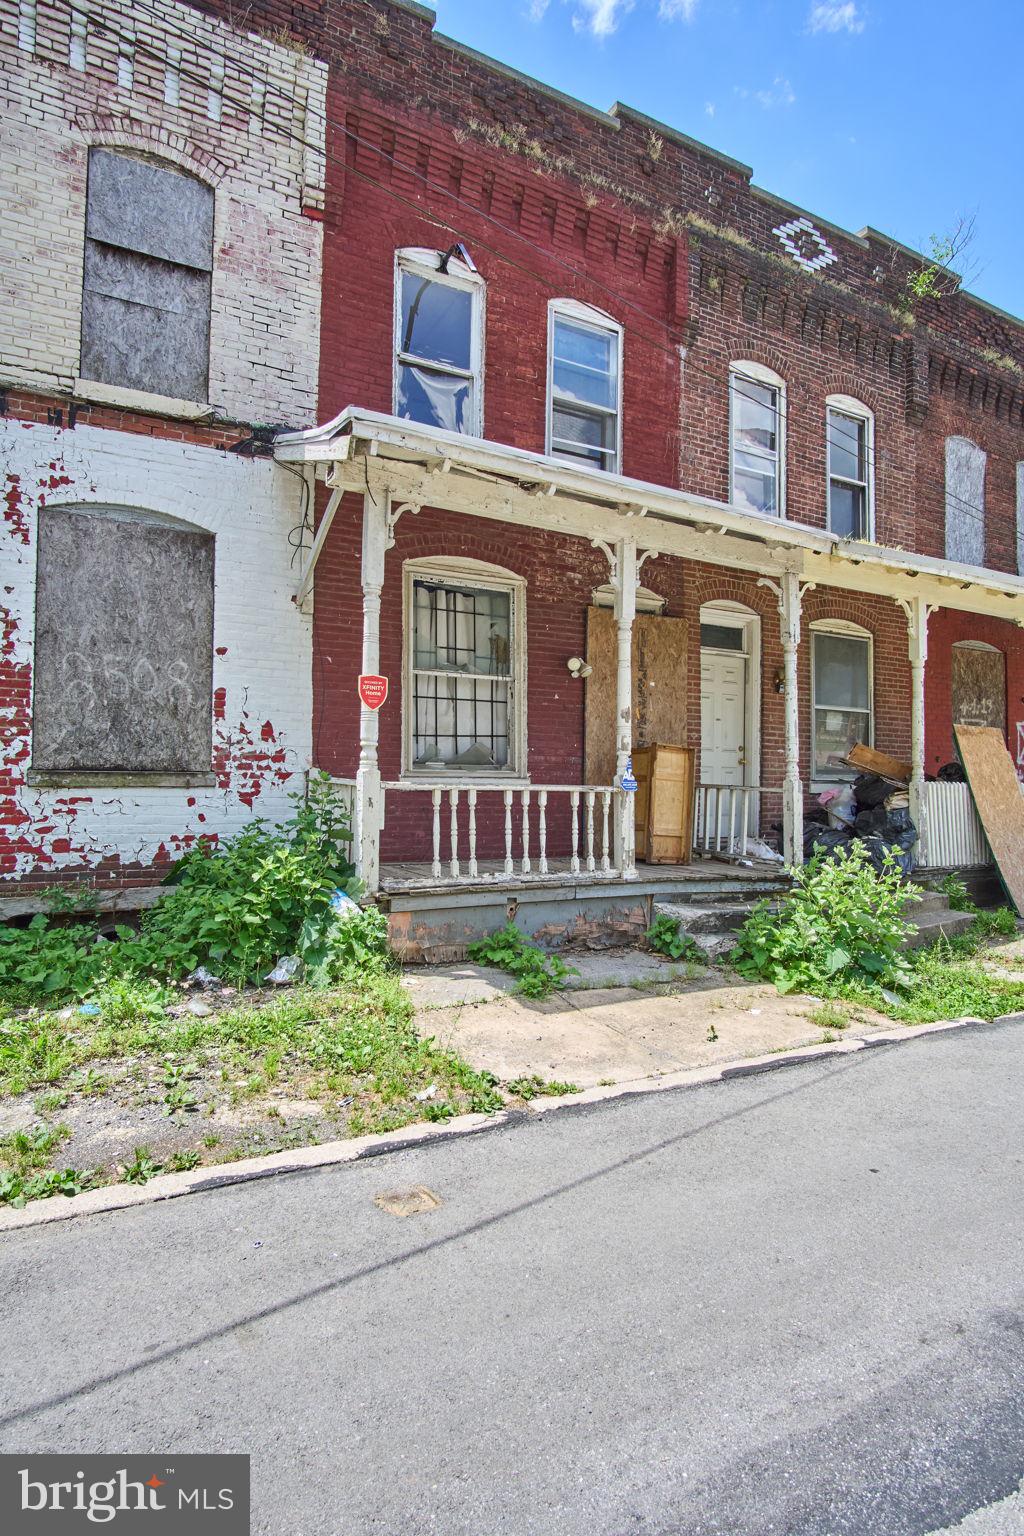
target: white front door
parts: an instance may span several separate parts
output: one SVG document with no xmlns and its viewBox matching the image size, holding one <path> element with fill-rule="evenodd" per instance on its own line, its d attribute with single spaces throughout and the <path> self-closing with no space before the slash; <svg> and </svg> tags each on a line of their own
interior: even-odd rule
<svg viewBox="0 0 1024 1536">
<path fill-rule="evenodd" d="M 707 784 L 743 784 L 746 779 L 747 658 L 744 654 L 701 650 L 701 782 Z"/>
</svg>

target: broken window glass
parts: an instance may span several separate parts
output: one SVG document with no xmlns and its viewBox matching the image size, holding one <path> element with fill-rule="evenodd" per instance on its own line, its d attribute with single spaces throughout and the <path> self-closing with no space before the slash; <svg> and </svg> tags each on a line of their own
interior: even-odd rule
<svg viewBox="0 0 1024 1536">
<path fill-rule="evenodd" d="M 400 331 L 398 345 L 397 415 L 454 432 L 472 433 L 477 430 L 476 334 L 478 291 L 439 274 L 430 275 L 400 267 L 399 276 Z"/>
<path fill-rule="evenodd" d="M 208 399 L 208 387 L 214 196 L 212 190 L 184 172 L 141 156 L 94 148 L 89 155 L 80 370 L 85 379 L 195 401 Z"/>
</svg>

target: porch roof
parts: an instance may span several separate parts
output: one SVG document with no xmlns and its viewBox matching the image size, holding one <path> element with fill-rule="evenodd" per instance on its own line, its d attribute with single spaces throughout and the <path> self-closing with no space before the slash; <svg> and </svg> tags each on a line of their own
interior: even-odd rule
<svg viewBox="0 0 1024 1536">
<path fill-rule="evenodd" d="M 435 506 L 607 542 L 629 536 L 644 550 L 745 569 L 769 576 L 792 570 L 808 582 L 899 599 L 917 596 L 931 604 L 1000 617 L 1024 625 L 1024 577 L 840 537 L 796 522 L 754 514 L 736 505 L 617 474 L 579 468 L 558 458 L 352 406 L 322 426 L 277 435 L 274 457 L 281 462 L 324 467 L 327 482 L 337 490 L 370 491 L 413 506 Z"/>
</svg>

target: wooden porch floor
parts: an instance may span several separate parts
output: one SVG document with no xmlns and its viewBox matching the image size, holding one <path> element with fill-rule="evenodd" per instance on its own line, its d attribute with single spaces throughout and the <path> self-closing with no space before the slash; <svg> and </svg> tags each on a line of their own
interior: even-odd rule
<svg viewBox="0 0 1024 1536">
<path fill-rule="evenodd" d="M 481 888 L 489 890 L 504 889 L 619 886 L 623 883 L 618 873 L 570 872 L 569 858 L 550 858 L 547 873 L 541 875 L 536 868 L 528 875 L 504 873 L 503 860 L 478 860 L 478 875 L 472 878 L 464 872 L 458 877 L 452 877 L 444 865 L 440 878 L 433 877 L 430 862 L 398 862 L 381 864 L 381 893 L 392 895 L 416 891 L 465 891 Z M 739 885 L 785 876 L 781 863 L 754 860 L 740 865 L 716 858 L 696 858 L 688 864 L 659 864 L 637 863 L 638 882 L 644 885 L 655 883 L 674 885 L 708 882 L 734 881 Z"/>
</svg>

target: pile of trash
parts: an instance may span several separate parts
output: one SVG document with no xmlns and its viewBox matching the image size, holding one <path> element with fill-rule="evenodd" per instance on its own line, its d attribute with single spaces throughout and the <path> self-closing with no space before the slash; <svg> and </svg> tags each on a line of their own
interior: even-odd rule
<svg viewBox="0 0 1024 1536">
<path fill-rule="evenodd" d="M 824 791 L 804 819 L 804 859 L 817 852 L 834 857 L 838 849 L 848 850 L 855 841 L 864 848 L 873 866 L 881 873 L 888 855 L 894 856 L 903 875 L 908 877 L 914 869 L 913 849 L 918 840 L 918 831 L 910 816 L 908 786 L 876 773 L 863 772 L 848 785 Z"/>
</svg>

